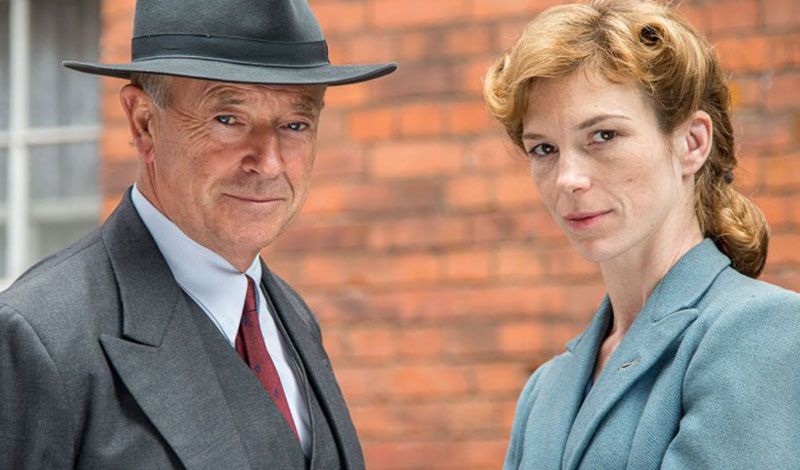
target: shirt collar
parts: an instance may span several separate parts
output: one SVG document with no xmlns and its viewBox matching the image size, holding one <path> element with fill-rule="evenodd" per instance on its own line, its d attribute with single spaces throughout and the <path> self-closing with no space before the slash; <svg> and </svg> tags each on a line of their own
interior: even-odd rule
<svg viewBox="0 0 800 470">
<path fill-rule="evenodd" d="M 244 275 L 220 255 L 198 243 L 189 237 L 145 198 L 134 184 L 132 191 L 132 199 L 134 206 L 154 239 L 180 287 L 202 307 L 232 344 L 235 340 L 242 312 L 247 286 L 247 281 Z M 244 274 L 252 278 L 258 286 L 261 278 L 261 263 L 257 255 Z"/>
</svg>

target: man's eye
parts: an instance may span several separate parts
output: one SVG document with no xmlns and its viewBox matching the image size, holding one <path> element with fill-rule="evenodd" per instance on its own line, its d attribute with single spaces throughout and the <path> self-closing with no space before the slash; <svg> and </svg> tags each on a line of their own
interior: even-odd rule
<svg viewBox="0 0 800 470">
<path fill-rule="evenodd" d="M 556 152 L 556 147 L 550 144 L 542 143 L 544 144 L 539 144 L 533 147 L 529 152 L 530 155 L 537 157 L 544 157 L 552 154 Z"/>
<path fill-rule="evenodd" d="M 299 132 L 304 130 L 308 128 L 309 127 L 307 123 L 301 122 L 292 122 L 286 125 L 286 127 L 293 131 Z"/>
<path fill-rule="evenodd" d="M 592 134 L 592 142 L 598 143 L 602 143 L 607 142 L 613 139 L 617 135 L 616 131 L 610 130 L 601 130 Z"/>
<path fill-rule="evenodd" d="M 218 122 L 224 125 L 231 125 L 235 123 L 236 119 L 234 116 L 230 115 L 219 115 L 214 118 L 218 121 Z"/>
</svg>

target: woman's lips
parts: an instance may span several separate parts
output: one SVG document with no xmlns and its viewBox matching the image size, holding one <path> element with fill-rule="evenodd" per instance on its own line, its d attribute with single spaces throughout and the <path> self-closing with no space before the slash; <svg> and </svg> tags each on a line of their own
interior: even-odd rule
<svg viewBox="0 0 800 470">
<path fill-rule="evenodd" d="M 603 210 L 605 211 L 581 212 L 574 212 L 566 214 L 563 218 L 568 226 L 575 231 L 582 231 L 590 229 L 598 223 L 603 217 L 611 212 L 610 210 Z"/>
</svg>

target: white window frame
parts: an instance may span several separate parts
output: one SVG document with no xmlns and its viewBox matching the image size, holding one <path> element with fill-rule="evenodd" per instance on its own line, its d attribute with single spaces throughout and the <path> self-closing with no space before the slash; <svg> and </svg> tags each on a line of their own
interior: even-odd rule
<svg viewBox="0 0 800 470">
<path fill-rule="evenodd" d="M 7 131 L 0 131 L 0 149 L 7 150 L 8 169 L 5 184 L 8 189 L 6 203 L 0 205 L 0 221 L 5 222 L 6 238 L 6 256 L 5 277 L 0 277 L 0 289 L 5 288 L 35 260 L 29 259 L 32 242 L 38 235 L 36 224 L 42 222 L 54 222 L 99 217 L 101 204 L 98 197 L 75 197 L 66 201 L 62 198 L 38 200 L 33 205 L 30 200 L 30 182 L 29 159 L 30 148 L 34 146 L 77 143 L 99 143 L 101 132 L 101 125 L 30 128 L 30 91 L 29 87 L 30 67 L 30 0 L 10 0 L 9 35 L 9 127 Z"/>
</svg>

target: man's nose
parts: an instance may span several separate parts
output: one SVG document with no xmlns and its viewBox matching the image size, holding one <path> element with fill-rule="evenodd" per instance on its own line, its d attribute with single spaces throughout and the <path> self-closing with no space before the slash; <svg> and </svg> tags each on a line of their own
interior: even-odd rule
<svg viewBox="0 0 800 470">
<path fill-rule="evenodd" d="M 281 151 L 281 144 L 280 137 L 276 131 L 270 130 L 251 136 L 253 142 L 250 153 L 244 160 L 243 165 L 244 170 L 248 172 L 255 172 L 264 176 L 274 176 L 283 172 L 284 166 Z"/>
</svg>

